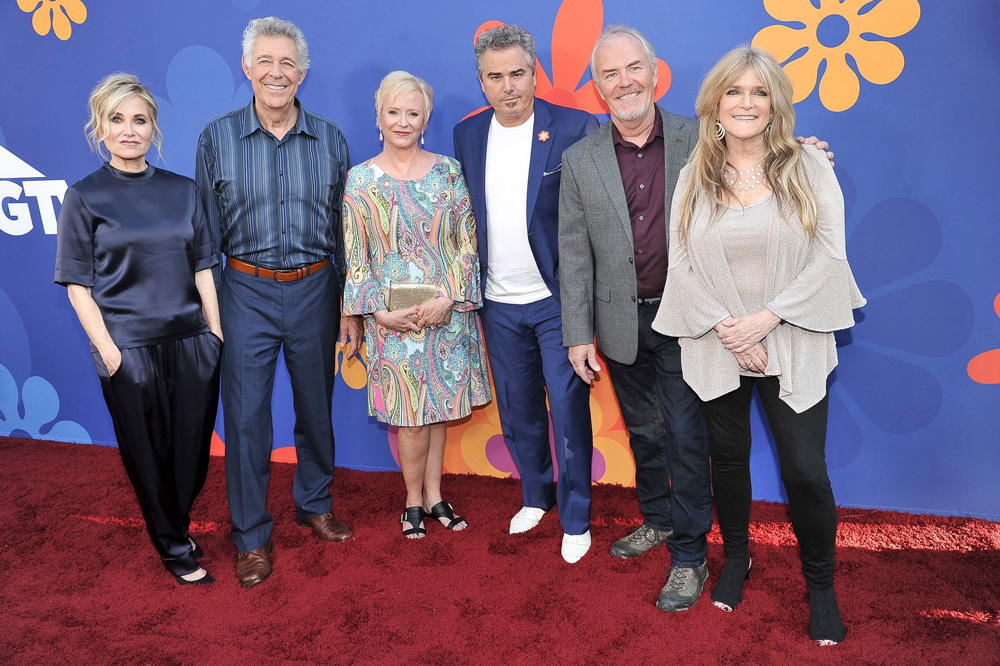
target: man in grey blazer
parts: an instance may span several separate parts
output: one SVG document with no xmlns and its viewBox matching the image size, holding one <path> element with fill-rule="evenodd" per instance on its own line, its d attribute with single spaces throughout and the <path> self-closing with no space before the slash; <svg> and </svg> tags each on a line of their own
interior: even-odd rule
<svg viewBox="0 0 1000 666">
<path fill-rule="evenodd" d="M 600 369 L 594 344 L 594 334 L 608 362 L 615 392 L 627 427 L 636 466 L 636 486 L 644 524 L 614 545 L 612 555 L 634 558 L 665 542 L 671 553 L 670 575 L 656 602 L 660 610 L 685 611 L 696 602 L 708 577 L 706 536 L 712 524 L 709 454 L 699 399 L 682 379 L 679 342 L 651 330 L 666 276 L 670 202 L 678 175 L 698 138 L 698 121 L 669 114 L 654 103 L 657 67 L 653 48 L 640 32 L 619 24 L 607 27 L 594 49 L 591 68 L 599 92 L 609 107 L 612 121 L 564 152 L 560 204 L 559 244 L 563 341 L 575 370 L 589 384 Z"/>
</svg>

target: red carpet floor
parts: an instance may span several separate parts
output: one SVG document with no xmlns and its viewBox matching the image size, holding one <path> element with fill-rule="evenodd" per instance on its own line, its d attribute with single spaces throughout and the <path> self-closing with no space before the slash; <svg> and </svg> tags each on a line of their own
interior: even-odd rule
<svg viewBox="0 0 1000 666">
<path fill-rule="evenodd" d="M 213 587 L 181 587 L 162 569 L 144 531 L 138 508 L 115 449 L 0 437 L 0 664 L 504 664 L 963 664 L 1000 664 L 1000 524 L 985 521 L 842 509 L 837 571 L 841 606 L 850 631 L 845 642 L 833 648 L 816 648 L 807 638 L 808 603 L 785 506 L 755 503 L 751 531 L 755 561 L 742 606 L 731 616 L 714 608 L 705 595 L 692 611 L 674 615 L 659 612 L 653 604 L 669 563 L 664 548 L 636 561 L 615 560 L 606 553 L 612 542 L 639 522 L 634 490 L 600 485 L 594 489 L 594 547 L 578 565 L 566 565 L 559 556 L 561 529 L 551 514 L 530 534 L 512 537 L 504 532 L 520 498 L 517 482 L 469 476 L 446 476 L 446 497 L 470 519 L 471 529 L 453 534 L 433 524 L 423 541 L 403 541 L 398 532 L 403 486 L 399 474 L 337 470 L 335 510 L 357 533 L 348 544 L 321 544 L 293 522 L 291 464 L 272 465 L 270 512 L 275 516 L 273 574 L 263 585 L 243 591 L 233 578 L 235 551 L 229 537 L 222 460 L 213 457 L 207 486 L 195 508 L 193 530 L 207 554 L 202 564 L 219 579 Z M 720 569 L 722 553 L 717 532 L 710 545 L 711 588 Z"/>
</svg>

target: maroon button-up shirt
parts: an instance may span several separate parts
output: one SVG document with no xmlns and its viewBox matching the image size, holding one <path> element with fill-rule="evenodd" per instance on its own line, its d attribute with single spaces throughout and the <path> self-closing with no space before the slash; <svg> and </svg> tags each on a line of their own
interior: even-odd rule
<svg viewBox="0 0 1000 666">
<path fill-rule="evenodd" d="M 667 273 L 668 259 L 666 236 L 665 185 L 665 154 L 662 118 L 657 110 L 653 131 L 644 146 L 637 146 L 624 140 L 616 127 L 612 126 L 613 141 L 628 205 L 635 253 L 634 258 L 639 298 L 650 298 L 662 295 Z"/>
</svg>

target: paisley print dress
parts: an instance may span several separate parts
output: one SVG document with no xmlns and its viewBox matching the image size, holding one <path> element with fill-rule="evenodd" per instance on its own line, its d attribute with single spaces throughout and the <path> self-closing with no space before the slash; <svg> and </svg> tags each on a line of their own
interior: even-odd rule
<svg viewBox="0 0 1000 666">
<path fill-rule="evenodd" d="M 476 309 L 482 306 L 475 223 L 467 187 L 458 161 L 438 154 L 430 171 L 418 180 L 396 180 L 381 170 L 373 158 L 350 169 L 343 202 L 343 223 L 348 269 L 343 302 L 344 315 L 364 315 L 368 378 L 369 413 L 385 423 L 400 426 L 417 426 L 461 418 L 491 399 L 482 329 Z M 395 332 L 377 324 L 373 313 L 387 308 L 389 285 L 394 282 L 436 284 L 455 304 L 450 324 L 415 332 Z"/>
</svg>

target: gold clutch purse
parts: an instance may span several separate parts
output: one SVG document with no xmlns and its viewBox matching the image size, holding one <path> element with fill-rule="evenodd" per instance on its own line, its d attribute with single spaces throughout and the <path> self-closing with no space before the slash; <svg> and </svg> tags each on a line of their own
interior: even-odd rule
<svg viewBox="0 0 1000 666">
<path fill-rule="evenodd" d="M 394 282 L 390 283 L 387 307 L 389 311 L 406 310 L 422 304 L 429 300 L 436 298 L 440 295 L 441 290 L 439 286 L 433 284 L 419 283 L 402 283 Z M 451 323 L 451 312 L 449 311 L 444 322 L 446 326 Z M 417 317 L 415 314 L 407 318 L 416 323 Z"/>
</svg>

